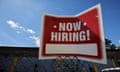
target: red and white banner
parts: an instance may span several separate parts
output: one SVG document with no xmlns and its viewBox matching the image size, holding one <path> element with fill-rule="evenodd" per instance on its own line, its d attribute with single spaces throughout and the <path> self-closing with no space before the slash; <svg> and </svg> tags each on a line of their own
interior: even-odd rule
<svg viewBox="0 0 120 72">
<path fill-rule="evenodd" d="M 48 14 L 44 14 L 43 17 L 43 27 L 42 32 L 41 45 L 39 54 L 40 58 L 49 59 L 49 58 L 53 58 L 59 56 L 76 56 L 83 60 L 91 61 L 96 62 L 102 63 L 106 63 L 106 54 L 105 47 L 104 36 L 102 22 L 101 11 L 100 4 L 97 5 L 93 7 L 82 12 L 75 16 L 56 16 Z"/>
</svg>

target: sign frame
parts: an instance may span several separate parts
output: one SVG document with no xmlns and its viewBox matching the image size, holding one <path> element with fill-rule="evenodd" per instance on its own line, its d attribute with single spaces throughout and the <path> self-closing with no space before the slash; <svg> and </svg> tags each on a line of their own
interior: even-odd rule
<svg viewBox="0 0 120 72">
<path fill-rule="evenodd" d="M 102 20 L 101 7 L 100 3 L 96 5 L 82 12 L 81 12 L 78 14 L 74 16 L 57 16 L 50 14 L 43 14 L 42 23 L 43 25 L 44 23 L 44 18 L 46 15 L 55 17 L 59 17 L 62 18 L 60 17 L 70 18 L 68 17 L 74 18 L 86 13 L 87 12 L 91 11 L 93 9 L 97 8 L 99 13 L 99 23 L 100 33 L 101 37 L 100 35 L 101 39 L 101 45 L 102 49 L 101 50 L 102 54 L 101 52 L 101 58 L 95 59 L 97 58 L 91 58 L 87 57 L 89 58 L 84 57 L 80 57 L 78 56 L 79 59 L 89 61 L 100 63 L 106 64 L 106 53 L 105 42 L 104 38 L 103 25 L 102 21 L 103 22 Z M 40 48 L 39 51 L 39 59 L 55 59 L 57 57 L 59 56 L 43 56 L 42 53 L 42 48 Z M 41 43 L 40 41 L 42 47 L 43 43 L 43 35 L 41 35 Z M 43 28 L 44 30 L 44 24 L 42 27 L 42 32 L 40 33 L 44 33 Z M 64 56 L 64 55 L 63 54 L 63 56 Z"/>
</svg>

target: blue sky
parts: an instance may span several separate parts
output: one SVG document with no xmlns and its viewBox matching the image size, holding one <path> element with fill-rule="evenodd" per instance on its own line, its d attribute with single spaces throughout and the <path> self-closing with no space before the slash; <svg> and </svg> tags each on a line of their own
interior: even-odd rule
<svg viewBox="0 0 120 72">
<path fill-rule="evenodd" d="M 40 46 L 39 44 L 41 32 L 41 22 L 42 14 L 44 13 L 48 13 L 58 15 L 73 15 L 73 16 L 95 5 L 99 3 L 101 3 L 102 11 L 103 22 L 104 30 L 105 37 L 111 39 L 114 44 L 119 45 L 120 45 L 120 29 L 119 31 L 120 23 L 120 0 L 68 0 L 70 1 L 66 0 L 0 0 L 0 45 L 3 46 L 23 46 L 36 47 Z"/>
</svg>

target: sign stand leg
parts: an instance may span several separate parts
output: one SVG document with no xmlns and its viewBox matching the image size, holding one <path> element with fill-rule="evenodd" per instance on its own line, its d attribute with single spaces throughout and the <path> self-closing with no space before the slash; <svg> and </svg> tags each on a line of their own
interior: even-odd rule
<svg viewBox="0 0 120 72">
<path fill-rule="evenodd" d="M 93 63 L 94 70 L 95 72 L 99 72 L 97 67 L 96 63 Z"/>
<path fill-rule="evenodd" d="M 60 71 L 60 67 L 62 67 L 62 72 L 64 72 L 64 58 L 60 57 L 57 57 L 55 60 L 56 72 L 59 72 Z"/>
<path fill-rule="evenodd" d="M 79 63 L 80 65 L 80 60 L 76 57 L 57 57 L 55 61 L 56 71 L 57 72 L 66 72 L 70 71 L 75 72 L 80 72 L 81 68 L 80 70 L 80 66 Z"/>
<path fill-rule="evenodd" d="M 114 59 L 112 57 L 112 63 L 113 67 L 117 67 L 116 66 Z"/>
</svg>

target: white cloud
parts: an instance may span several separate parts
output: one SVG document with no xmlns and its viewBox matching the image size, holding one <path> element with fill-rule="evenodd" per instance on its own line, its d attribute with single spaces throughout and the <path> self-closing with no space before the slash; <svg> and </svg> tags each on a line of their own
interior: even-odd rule
<svg viewBox="0 0 120 72">
<path fill-rule="evenodd" d="M 40 39 L 38 37 L 34 36 L 30 36 L 29 38 L 35 41 L 37 47 L 40 47 Z"/>
<path fill-rule="evenodd" d="M 15 28 L 13 29 L 19 28 L 18 24 L 11 20 L 8 20 L 6 21 L 8 25 L 9 25 L 13 28 Z"/>
<path fill-rule="evenodd" d="M 35 34 L 35 31 L 31 30 L 33 29 L 26 28 L 22 26 L 18 25 L 18 23 L 12 20 L 8 20 L 5 22 L 9 25 L 10 25 L 11 28 L 19 30 L 19 32 L 19 34 L 21 30 L 22 31 L 32 34 Z M 17 32 L 18 34 L 18 31 L 16 31 Z"/>
<path fill-rule="evenodd" d="M 36 33 L 31 29 L 30 29 L 25 30 L 29 33 L 34 34 Z"/>
<path fill-rule="evenodd" d="M 34 36 L 30 36 L 29 38 L 35 40 L 39 38 L 37 37 L 33 35 Z"/>
<path fill-rule="evenodd" d="M 12 20 L 7 20 L 6 22 L 9 26 L 10 24 L 10 27 L 16 30 L 17 34 L 20 34 L 21 32 L 22 31 L 26 33 L 32 34 L 32 36 L 29 36 L 29 38 L 35 41 L 37 47 L 40 47 L 40 39 L 39 38 L 35 36 L 35 31 L 29 28 L 26 28 L 20 25 L 18 25 L 18 23 Z"/>
<path fill-rule="evenodd" d="M 38 40 L 35 40 L 37 47 L 40 47 L 40 39 L 36 39 Z"/>
<path fill-rule="evenodd" d="M 27 31 L 26 30 L 24 27 L 20 26 L 19 29 L 23 31 Z"/>
<path fill-rule="evenodd" d="M 6 22 L 9 26 L 10 24 L 10 27 L 14 29 L 18 29 L 24 31 L 26 31 L 25 28 L 19 25 L 18 24 L 18 23 L 12 20 L 7 20 Z"/>
<path fill-rule="evenodd" d="M 120 39 L 118 42 L 120 43 Z"/>
</svg>

